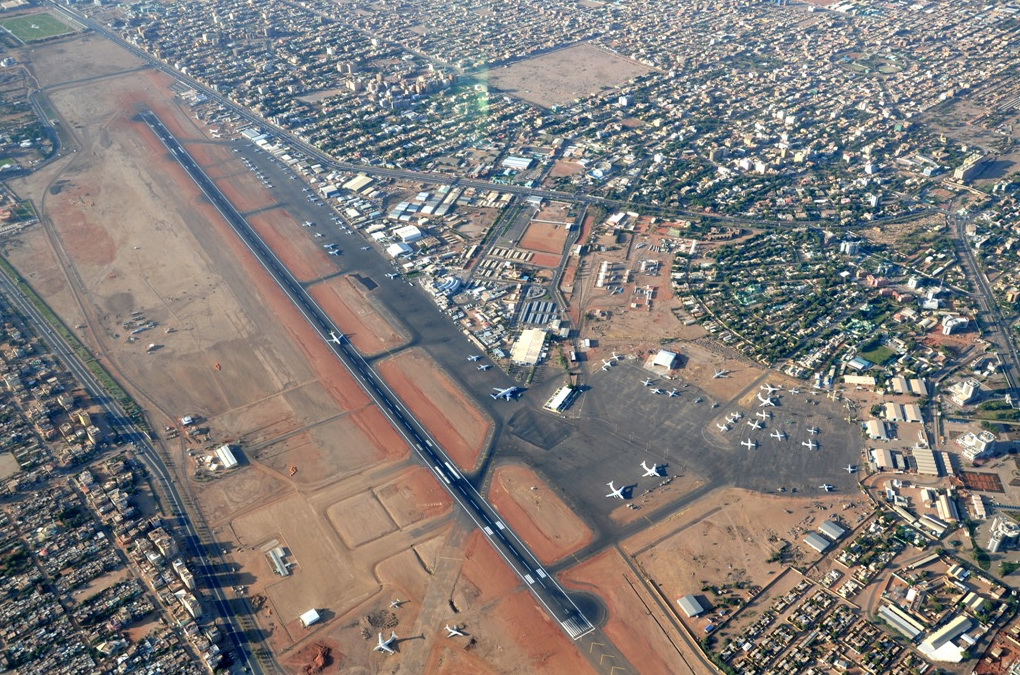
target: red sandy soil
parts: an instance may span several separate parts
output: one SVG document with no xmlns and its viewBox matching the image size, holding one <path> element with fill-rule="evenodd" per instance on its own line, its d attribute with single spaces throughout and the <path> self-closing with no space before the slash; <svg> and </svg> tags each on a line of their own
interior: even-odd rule
<svg viewBox="0 0 1020 675">
<path fill-rule="evenodd" d="M 407 336 L 390 322 L 381 312 L 376 309 L 359 283 L 348 277 L 338 277 L 312 286 L 308 289 L 313 298 L 331 318 L 360 353 L 366 356 L 373 356 L 405 344 L 408 340 Z"/>
<path fill-rule="evenodd" d="M 535 265 L 542 267 L 550 268 L 557 267 L 560 263 L 562 255 L 545 253 L 535 253 L 530 262 Z"/>
<path fill-rule="evenodd" d="M 531 222 L 520 242 L 519 246 L 525 249 L 553 254 L 558 254 L 562 253 L 569 231 L 566 225 L 559 225 L 541 222 Z"/>
<path fill-rule="evenodd" d="M 603 630 L 639 673 L 689 673 L 697 664 L 695 655 L 683 654 L 693 666 L 687 666 L 674 644 L 684 644 L 674 636 L 665 634 L 656 619 L 660 613 L 652 598 L 646 596 L 641 584 L 616 550 L 608 550 L 561 575 L 561 580 L 568 586 L 596 592 L 606 604 L 609 618 Z"/>
<path fill-rule="evenodd" d="M 549 178 L 553 178 L 576 175 L 584 171 L 584 166 L 578 163 L 561 160 L 557 160 L 549 174 Z"/>
<path fill-rule="evenodd" d="M 289 654 L 282 660 L 281 664 L 287 672 L 305 674 L 307 667 L 311 665 L 319 651 L 320 646 L 329 649 L 329 656 L 325 660 L 325 667 L 320 671 L 314 672 L 329 673 L 341 672 L 343 668 L 343 656 L 340 652 L 338 644 L 334 640 L 317 639 L 310 642 L 301 648 Z"/>
<path fill-rule="evenodd" d="M 539 605 L 530 592 L 523 588 L 521 581 L 478 529 L 468 537 L 465 547 L 465 557 L 461 576 L 453 594 L 453 601 L 462 611 L 457 621 L 473 636 L 477 636 L 477 656 L 486 662 L 495 672 L 546 673 L 589 673 L 593 671 L 577 647 Z"/>
<path fill-rule="evenodd" d="M 475 468 L 485 441 L 492 427 L 492 423 L 467 397 L 425 352 L 419 349 L 414 349 L 379 362 L 378 372 L 413 414 L 422 421 L 428 431 L 459 467 L 468 471 Z"/>
<path fill-rule="evenodd" d="M 493 474 L 489 496 L 491 502 L 516 531 L 529 545 L 543 564 L 550 564 L 588 544 L 592 539 L 592 532 L 548 486 L 546 482 L 531 469 L 521 465 L 505 465 L 497 468 Z"/>
<path fill-rule="evenodd" d="M 432 651 L 425 671 L 434 675 L 462 675 L 466 673 L 477 674 L 495 674 L 502 671 L 496 671 L 466 647 L 456 647 L 440 643 L 439 647 Z"/>
<path fill-rule="evenodd" d="M 306 282 L 337 273 L 337 267 L 324 250 L 306 235 L 302 236 L 300 232 L 301 226 L 285 211 L 278 209 L 249 217 L 248 221 L 299 282 Z"/>
</svg>

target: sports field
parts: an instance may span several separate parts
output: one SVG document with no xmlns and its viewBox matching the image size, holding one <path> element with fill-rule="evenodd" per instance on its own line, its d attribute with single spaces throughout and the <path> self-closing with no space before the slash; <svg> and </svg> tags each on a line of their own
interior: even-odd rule
<svg viewBox="0 0 1020 675">
<path fill-rule="evenodd" d="M 22 42 L 27 43 L 39 41 L 75 32 L 74 28 L 62 22 L 49 13 L 38 13 L 34 14 L 14 17 L 0 21 L 0 26 Z"/>
</svg>

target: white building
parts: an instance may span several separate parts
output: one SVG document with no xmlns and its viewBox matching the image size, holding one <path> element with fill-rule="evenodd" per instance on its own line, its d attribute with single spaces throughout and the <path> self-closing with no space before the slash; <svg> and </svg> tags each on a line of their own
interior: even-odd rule
<svg viewBox="0 0 1020 675">
<path fill-rule="evenodd" d="M 422 239 L 424 235 L 418 227 L 413 225 L 409 225 L 397 228 L 393 232 L 394 236 L 398 237 L 403 243 L 408 244 Z"/>
<path fill-rule="evenodd" d="M 318 622 L 322 618 L 315 609 L 311 609 L 300 615 L 299 619 L 300 619 L 302 626 L 306 628 Z"/>
<path fill-rule="evenodd" d="M 223 468 L 228 470 L 237 466 L 238 462 L 229 445 L 225 444 L 216 449 L 216 455 L 223 466 Z"/>
<path fill-rule="evenodd" d="M 674 369 L 678 363 L 679 358 L 676 353 L 666 350 L 660 350 L 656 355 L 652 362 L 652 367 L 668 370 Z"/>
<path fill-rule="evenodd" d="M 542 329 L 535 328 L 524 330 L 511 349 L 511 360 L 513 364 L 528 366 L 536 365 L 540 360 L 547 333 Z"/>
<path fill-rule="evenodd" d="M 960 405 L 966 405 L 974 401 L 979 396 L 980 388 L 980 383 L 975 379 L 971 378 L 955 384 L 949 387 L 950 397 L 953 403 Z"/>
<path fill-rule="evenodd" d="M 993 455 L 996 450 L 996 444 L 997 438 L 995 434 L 986 430 L 984 430 L 976 434 L 973 432 L 968 432 L 956 439 L 957 444 L 962 447 L 962 453 L 964 457 L 971 461 L 987 456 Z"/>
</svg>

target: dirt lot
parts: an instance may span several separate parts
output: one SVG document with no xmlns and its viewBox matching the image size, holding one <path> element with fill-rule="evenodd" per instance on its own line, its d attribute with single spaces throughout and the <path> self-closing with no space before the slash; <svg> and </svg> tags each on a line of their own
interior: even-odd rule
<svg viewBox="0 0 1020 675">
<path fill-rule="evenodd" d="M 329 609 L 351 606 L 376 590 L 377 585 L 360 566 L 351 564 L 351 552 L 334 543 L 334 539 L 322 525 L 318 514 L 308 506 L 300 495 L 294 494 L 234 519 L 230 525 L 242 546 L 255 548 L 248 552 L 245 568 L 252 570 L 262 582 L 252 588 L 252 594 L 262 589 L 272 605 L 278 624 L 290 623 L 310 608 Z M 287 563 L 293 563 L 292 573 L 284 578 L 273 574 L 262 548 L 274 540 L 285 548 Z M 280 640 L 274 635 L 274 641 L 279 647 L 291 643 L 293 639 Z"/>
<path fill-rule="evenodd" d="M 433 359 L 422 350 L 414 349 L 380 361 L 377 370 L 414 415 L 423 422 L 428 431 L 462 469 L 470 471 L 475 467 L 492 426 L 491 421 L 471 403 L 460 389 L 438 366 Z"/>
<path fill-rule="evenodd" d="M 368 357 L 402 346 L 408 342 L 408 336 L 397 327 L 397 322 L 388 317 L 385 309 L 377 306 L 361 284 L 347 276 L 343 276 L 312 285 L 309 290 L 313 298 L 331 318 L 360 353 Z"/>
<path fill-rule="evenodd" d="M 700 500 L 685 511 L 630 538 L 622 544 L 623 550 L 637 561 L 671 601 L 688 594 L 702 595 L 702 587 L 742 582 L 749 586 L 765 587 L 783 567 L 779 564 L 765 561 L 788 542 L 793 552 L 787 562 L 809 563 L 817 559 L 818 554 L 802 543 L 803 537 L 827 519 L 838 516 L 845 526 L 855 526 L 862 512 L 862 499 L 843 496 L 782 497 L 732 488 L 717 491 Z M 703 619 L 693 623 L 698 632 L 709 619 Z M 707 598 L 711 603 L 715 596 L 708 594 Z"/>
<path fill-rule="evenodd" d="M 542 563 L 549 564 L 587 545 L 592 539 L 592 532 L 576 514 L 564 503 L 538 474 L 528 467 L 519 465 L 505 465 L 497 468 L 493 473 L 489 498 L 493 504 L 515 531 L 529 546 Z"/>
<path fill-rule="evenodd" d="M 569 233 L 568 225 L 532 221 L 521 240 L 519 246 L 524 249 L 552 254 L 562 254 Z"/>
<path fill-rule="evenodd" d="M 452 506 L 452 498 L 439 484 L 433 474 L 423 467 L 415 467 L 398 475 L 389 483 L 377 487 L 373 490 L 380 502 L 398 527 L 404 528 L 429 518 L 449 512 Z"/>
<path fill-rule="evenodd" d="M 328 511 L 328 517 L 348 548 L 353 549 L 363 544 L 396 530 L 397 526 L 372 492 L 365 492 L 332 506 Z"/>
<path fill-rule="evenodd" d="M 596 93 L 606 87 L 615 87 L 638 75 L 649 72 L 650 68 L 644 65 L 588 44 L 580 44 L 516 62 L 505 68 L 501 68 L 488 72 L 489 83 L 500 90 L 541 106 L 550 107 L 571 102 L 576 98 Z"/>
</svg>

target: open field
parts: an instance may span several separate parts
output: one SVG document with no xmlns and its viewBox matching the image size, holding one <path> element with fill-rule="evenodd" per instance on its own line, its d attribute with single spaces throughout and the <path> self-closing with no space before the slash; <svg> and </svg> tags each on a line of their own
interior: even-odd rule
<svg viewBox="0 0 1020 675">
<path fill-rule="evenodd" d="M 257 578 L 265 580 L 263 587 L 275 610 L 279 622 L 288 624 L 309 608 L 329 609 L 349 606 L 375 591 L 376 583 L 361 572 L 357 566 L 349 564 L 350 554 L 334 544 L 314 512 L 295 494 L 238 517 L 230 525 L 241 544 L 254 548 L 250 556 L 260 558 L 250 561 Z M 274 575 L 262 548 L 274 540 L 285 548 L 287 563 L 293 563 L 292 574 L 282 578 Z"/>
<path fill-rule="evenodd" d="M 367 542 L 394 531 L 398 528 L 373 493 L 369 491 L 357 495 L 330 507 L 327 512 L 330 521 L 348 548 L 353 549 Z"/>
<path fill-rule="evenodd" d="M 522 465 L 505 465 L 498 467 L 493 473 L 488 497 L 495 507 L 523 540 L 527 542 L 541 562 L 549 564 L 582 547 L 592 540 L 592 532 L 576 514 L 572 511 L 534 470 Z"/>
<path fill-rule="evenodd" d="M 427 430 L 462 469 L 470 471 L 475 467 L 493 423 L 478 409 L 428 354 L 419 349 L 413 349 L 380 361 L 378 365 L 379 373 L 418 419 L 422 420 Z"/>
<path fill-rule="evenodd" d="M 781 563 L 767 561 L 786 546 L 785 564 L 808 564 L 818 559 L 818 554 L 803 543 L 803 537 L 827 520 L 837 518 L 848 529 L 854 527 L 868 510 L 861 496 L 820 495 L 808 497 L 769 495 L 733 488 L 715 491 L 694 504 L 682 514 L 653 526 L 621 543 L 623 550 L 634 558 L 670 602 L 689 593 L 702 597 L 710 607 L 726 607 L 720 601 L 724 596 L 748 598 L 748 593 L 768 585 L 785 567 Z M 692 621 L 677 611 L 677 618 L 688 624 L 695 633 L 700 634 L 705 626 L 721 618 L 710 613 Z M 716 594 L 703 588 L 740 584 L 742 589 Z"/>
<path fill-rule="evenodd" d="M 375 495 L 398 527 L 402 529 L 415 524 L 423 520 L 449 512 L 452 506 L 452 498 L 439 484 L 433 475 L 424 467 L 414 467 L 394 477 L 390 482 L 374 488 Z"/>
<path fill-rule="evenodd" d="M 55 37 L 74 33 L 77 29 L 66 24 L 47 12 L 13 17 L 0 21 L 0 26 L 23 43 L 30 43 L 49 39 Z"/>
<path fill-rule="evenodd" d="M 552 254 L 561 254 L 569 235 L 568 225 L 533 221 L 528 226 L 526 231 L 520 242 L 520 247 L 525 249 Z"/>
<path fill-rule="evenodd" d="M 331 318 L 360 353 L 367 357 L 373 356 L 404 345 L 408 340 L 407 335 L 397 327 L 396 322 L 390 319 L 382 308 L 376 305 L 361 284 L 348 276 L 342 276 L 311 285 L 309 291 L 315 300 Z"/>
<path fill-rule="evenodd" d="M 544 107 L 551 107 L 567 103 L 577 98 L 595 93 L 606 87 L 615 87 L 638 75 L 650 72 L 648 67 L 589 44 L 582 43 L 516 62 L 506 67 L 488 71 L 488 77 L 490 84 L 502 91 Z"/>
</svg>

